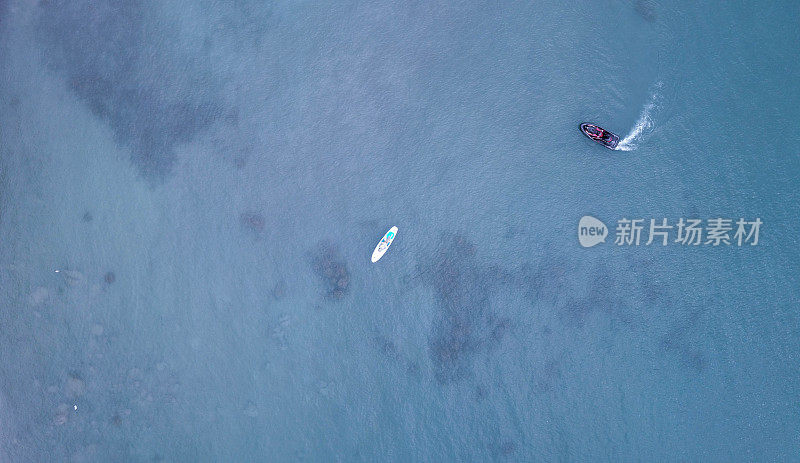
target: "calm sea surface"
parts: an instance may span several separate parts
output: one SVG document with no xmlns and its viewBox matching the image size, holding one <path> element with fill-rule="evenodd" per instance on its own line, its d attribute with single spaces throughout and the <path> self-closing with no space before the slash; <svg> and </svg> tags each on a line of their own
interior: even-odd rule
<svg viewBox="0 0 800 463">
<path fill-rule="evenodd" d="M 800 459 L 800 188 L 800 5 L 796 2 L 675 2 L 656 0 L 577 2 L 558 8 L 550 2 L 338 2 L 0 0 L 0 461 L 787 461 Z M 687 246 L 675 242 L 678 219 L 731 219 L 730 244 Z M 595 122 L 625 138 L 624 150 L 608 151 L 579 134 L 582 121 Z M 607 241 L 589 249 L 579 246 L 577 223 L 588 214 L 605 223 Z M 640 245 L 614 244 L 620 219 L 644 219 Z M 738 219 L 762 222 L 756 246 L 734 240 Z M 398 238 L 379 263 L 368 259 L 380 237 L 395 224 Z M 668 245 L 646 244 L 651 219 L 671 225 Z"/>
</svg>

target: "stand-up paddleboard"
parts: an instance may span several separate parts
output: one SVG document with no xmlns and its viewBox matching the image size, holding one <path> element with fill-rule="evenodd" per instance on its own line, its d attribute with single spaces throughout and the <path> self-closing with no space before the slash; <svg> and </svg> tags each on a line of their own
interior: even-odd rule
<svg viewBox="0 0 800 463">
<path fill-rule="evenodd" d="M 373 252 L 371 259 L 373 263 L 377 262 L 384 254 L 391 245 L 393 240 L 395 237 L 398 230 L 397 226 L 393 226 L 383 237 L 378 244 Z"/>
</svg>

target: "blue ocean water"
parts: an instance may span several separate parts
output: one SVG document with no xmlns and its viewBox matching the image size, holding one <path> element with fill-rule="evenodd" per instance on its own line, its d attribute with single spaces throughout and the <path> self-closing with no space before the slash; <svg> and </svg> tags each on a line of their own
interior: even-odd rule
<svg viewBox="0 0 800 463">
<path fill-rule="evenodd" d="M 797 3 L 606 1 L 556 6 L 540 2 L 200 2 L 9 0 L 0 7 L 0 461 L 788 461 L 800 459 L 799 202 L 800 8 Z M 726 218 L 764 221 L 757 246 L 615 246 L 612 237 L 592 249 L 579 246 L 576 223 L 589 214 L 613 229 L 620 218 Z M 596 122 L 626 138 L 626 151 L 607 151 L 578 133 L 582 121 Z M 373 247 L 393 224 L 398 236 L 380 263 L 369 263 Z"/>
</svg>

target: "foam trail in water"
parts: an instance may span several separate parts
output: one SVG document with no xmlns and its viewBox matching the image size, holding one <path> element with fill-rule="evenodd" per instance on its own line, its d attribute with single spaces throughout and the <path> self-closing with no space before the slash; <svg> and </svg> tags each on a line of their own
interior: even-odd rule
<svg viewBox="0 0 800 463">
<path fill-rule="evenodd" d="M 638 145 L 637 143 L 644 133 L 653 127 L 652 112 L 657 106 L 657 102 L 660 95 L 659 91 L 663 84 L 659 82 L 654 86 L 656 87 L 651 94 L 649 100 L 645 105 L 636 123 L 631 131 L 620 142 L 615 150 L 630 151 L 635 150 Z"/>
</svg>

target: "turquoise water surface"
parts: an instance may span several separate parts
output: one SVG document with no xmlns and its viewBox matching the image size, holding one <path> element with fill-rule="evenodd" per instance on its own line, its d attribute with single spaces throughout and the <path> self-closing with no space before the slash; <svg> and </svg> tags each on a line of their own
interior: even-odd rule
<svg viewBox="0 0 800 463">
<path fill-rule="evenodd" d="M 800 3 L 672 2 L 653 0 L 582 2 L 559 7 L 547 2 L 337 2 L 8 0 L 0 10 L 0 461 L 794 461 L 800 459 L 800 207 Z M 616 223 L 624 218 L 676 222 L 681 218 L 762 220 L 758 245 L 679 245 L 614 245 Z M 579 134 L 578 123 L 595 122 L 625 137 L 622 150 L 608 151 Z M 610 228 L 607 241 L 586 249 L 578 243 L 578 221 L 589 214 Z M 395 224 L 400 231 L 380 263 L 369 263 L 375 244 Z"/>
</svg>

